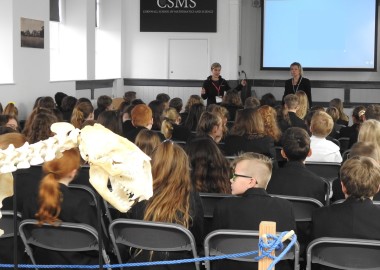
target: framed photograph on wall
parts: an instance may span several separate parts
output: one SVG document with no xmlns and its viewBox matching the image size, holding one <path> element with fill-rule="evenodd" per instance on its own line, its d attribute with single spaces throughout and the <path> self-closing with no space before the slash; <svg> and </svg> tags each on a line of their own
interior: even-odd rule
<svg viewBox="0 0 380 270">
<path fill-rule="evenodd" d="M 20 23 L 21 33 L 20 31 L 21 37 L 21 47 L 38 48 L 43 49 L 44 47 L 44 21 L 25 18 L 21 18 Z"/>
</svg>

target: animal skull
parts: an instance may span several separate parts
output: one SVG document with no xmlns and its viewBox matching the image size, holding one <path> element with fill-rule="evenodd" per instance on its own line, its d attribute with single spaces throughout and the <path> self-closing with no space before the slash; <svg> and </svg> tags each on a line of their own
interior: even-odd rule
<svg viewBox="0 0 380 270">
<path fill-rule="evenodd" d="M 150 158 L 135 145 L 126 139 L 116 134 L 99 124 L 92 126 L 87 126 L 81 130 L 75 128 L 70 123 L 56 123 L 51 126 L 51 129 L 56 135 L 46 140 L 35 143 L 30 145 L 26 142 L 21 148 L 15 148 L 12 144 L 6 150 L 0 150 L 0 210 L 1 208 L 3 199 L 13 195 L 13 177 L 11 173 L 18 169 L 25 168 L 60 157 L 63 151 L 79 146 L 79 148 L 82 158 L 88 162 L 90 166 L 90 182 L 102 197 L 121 212 L 127 212 L 136 200 L 141 201 L 149 198 L 153 195 L 153 191 Z M 108 180 L 110 180 L 112 191 L 108 190 Z M 4 233 L 0 230 L 0 236 Z"/>
<path fill-rule="evenodd" d="M 135 145 L 126 139 L 112 132 L 98 123 L 93 126 L 87 126 L 82 129 L 79 139 L 79 148 L 82 158 L 90 163 L 90 183 L 104 199 L 121 212 L 127 212 L 136 200 L 138 201 L 148 199 L 153 195 L 150 158 Z M 110 180 L 112 191 L 108 190 L 108 180 Z"/>
</svg>

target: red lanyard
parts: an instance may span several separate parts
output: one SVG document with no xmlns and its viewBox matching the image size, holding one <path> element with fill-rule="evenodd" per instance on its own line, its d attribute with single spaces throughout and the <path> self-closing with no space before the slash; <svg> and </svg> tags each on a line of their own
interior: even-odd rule
<svg viewBox="0 0 380 270">
<path fill-rule="evenodd" d="M 213 83 L 215 82 L 212 82 L 213 85 L 217 91 L 219 97 L 220 88 L 221 90 L 221 86 L 220 84 L 218 88 L 218 86 Z"/>
</svg>

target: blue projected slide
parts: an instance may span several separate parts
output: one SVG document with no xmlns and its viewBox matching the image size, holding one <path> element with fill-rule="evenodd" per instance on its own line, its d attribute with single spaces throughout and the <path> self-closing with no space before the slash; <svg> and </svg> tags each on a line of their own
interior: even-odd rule
<svg viewBox="0 0 380 270">
<path fill-rule="evenodd" d="M 263 32 L 262 69 L 281 68 L 288 68 L 292 62 L 300 62 L 305 68 L 326 69 L 376 69 L 376 25 L 377 11 L 376 0 L 264 0 L 262 34 Z"/>
</svg>

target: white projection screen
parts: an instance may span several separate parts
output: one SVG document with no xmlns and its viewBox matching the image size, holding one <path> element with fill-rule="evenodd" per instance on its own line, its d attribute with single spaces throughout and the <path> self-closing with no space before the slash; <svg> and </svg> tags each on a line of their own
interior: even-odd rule
<svg viewBox="0 0 380 270">
<path fill-rule="evenodd" d="M 304 68 L 311 70 L 343 70 L 376 71 L 377 23 L 377 0 L 263 0 L 262 13 L 262 33 L 261 69 L 288 69 L 292 62 L 300 62 Z"/>
</svg>

